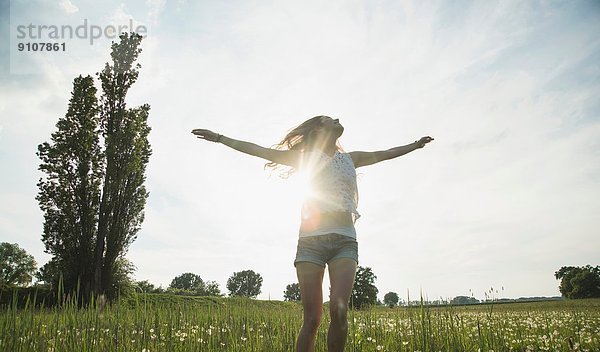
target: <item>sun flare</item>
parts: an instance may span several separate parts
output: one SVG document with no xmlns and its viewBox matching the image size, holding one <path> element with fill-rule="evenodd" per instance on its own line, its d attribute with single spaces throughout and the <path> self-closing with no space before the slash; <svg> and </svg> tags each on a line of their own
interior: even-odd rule
<svg viewBox="0 0 600 352">
<path fill-rule="evenodd" d="M 318 193 L 311 182 L 311 177 L 324 165 L 320 163 L 323 159 L 316 153 L 307 153 L 302 156 L 308 156 L 308 158 L 302 158 L 300 165 L 291 177 L 285 180 L 286 186 L 285 188 L 278 190 L 283 192 L 279 195 L 280 197 L 287 200 L 286 203 L 289 201 L 292 205 L 300 211 L 307 200 L 320 197 Z"/>
</svg>

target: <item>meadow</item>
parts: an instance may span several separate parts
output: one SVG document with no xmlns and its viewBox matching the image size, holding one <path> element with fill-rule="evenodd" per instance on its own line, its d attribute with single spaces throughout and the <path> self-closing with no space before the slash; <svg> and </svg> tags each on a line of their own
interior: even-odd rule
<svg viewBox="0 0 600 352">
<path fill-rule="evenodd" d="M 297 302 L 261 301 L 238 298 L 192 297 L 152 294 L 137 294 L 110 305 L 94 304 L 86 309 L 78 309 L 75 304 L 68 302 L 49 308 L 38 307 L 32 300 L 20 308 L 14 303 L 2 307 L 0 318 L 0 351 L 79 351 L 293 351 L 296 336 L 301 324 L 303 310 Z M 423 306 L 387 308 L 383 307 L 350 311 L 347 351 L 594 351 L 600 351 L 600 299 L 434 307 Z M 317 351 L 326 351 L 326 330 L 329 320 L 326 306 L 317 340 Z"/>
</svg>

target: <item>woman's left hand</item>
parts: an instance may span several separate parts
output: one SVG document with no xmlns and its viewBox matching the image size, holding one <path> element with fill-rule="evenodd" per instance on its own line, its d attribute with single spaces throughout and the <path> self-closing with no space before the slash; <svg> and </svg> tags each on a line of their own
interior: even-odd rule
<svg viewBox="0 0 600 352">
<path fill-rule="evenodd" d="M 427 136 L 426 137 L 422 137 L 419 141 L 416 141 L 417 145 L 417 148 L 423 148 L 425 145 L 433 140 L 434 140 L 434 138 Z"/>
</svg>

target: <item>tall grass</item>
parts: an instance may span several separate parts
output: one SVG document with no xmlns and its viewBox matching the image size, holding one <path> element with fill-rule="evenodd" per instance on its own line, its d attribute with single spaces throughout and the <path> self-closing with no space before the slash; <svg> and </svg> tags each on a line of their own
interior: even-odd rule
<svg viewBox="0 0 600 352">
<path fill-rule="evenodd" d="M 269 302 L 237 298 L 193 297 L 136 294 L 112 304 L 94 301 L 86 308 L 78 308 L 76 297 L 71 297 L 52 307 L 40 307 L 34 295 L 19 309 L 14 295 L 12 303 L 2 307 L 0 318 L 0 351 L 257 351 L 293 351 L 296 337 L 302 321 L 302 310 L 300 304 L 287 302 Z M 600 300 L 507 304 L 492 306 L 440 307 L 430 308 L 421 304 L 415 307 L 381 308 L 350 312 L 347 351 L 600 351 Z M 325 313 L 317 338 L 317 351 L 326 351 L 326 331 L 329 321 L 328 308 Z"/>
</svg>

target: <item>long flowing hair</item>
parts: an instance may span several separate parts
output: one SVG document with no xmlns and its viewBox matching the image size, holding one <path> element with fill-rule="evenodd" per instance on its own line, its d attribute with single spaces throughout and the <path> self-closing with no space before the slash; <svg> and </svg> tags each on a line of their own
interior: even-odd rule
<svg viewBox="0 0 600 352">
<path fill-rule="evenodd" d="M 319 115 L 305 121 L 299 125 L 291 129 L 279 143 L 272 146 L 272 148 L 280 150 L 297 150 L 302 152 L 311 151 L 315 148 L 316 140 L 314 133 L 316 130 L 322 126 L 321 117 L 328 117 L 324 115 Z M 272 171 L 284 169 L 278 174 L 282 178 L 287 178 L 293 174 L 296 170 L 294 167 L 286 165 L 282 165 L 275 162 L 270 162 L 265 164 L 264 168 L 272 168 Z M 345 152 L 340 144 L 338 139 L 336 142 L 336 149 L 341 152 Z"/>
</svg>

